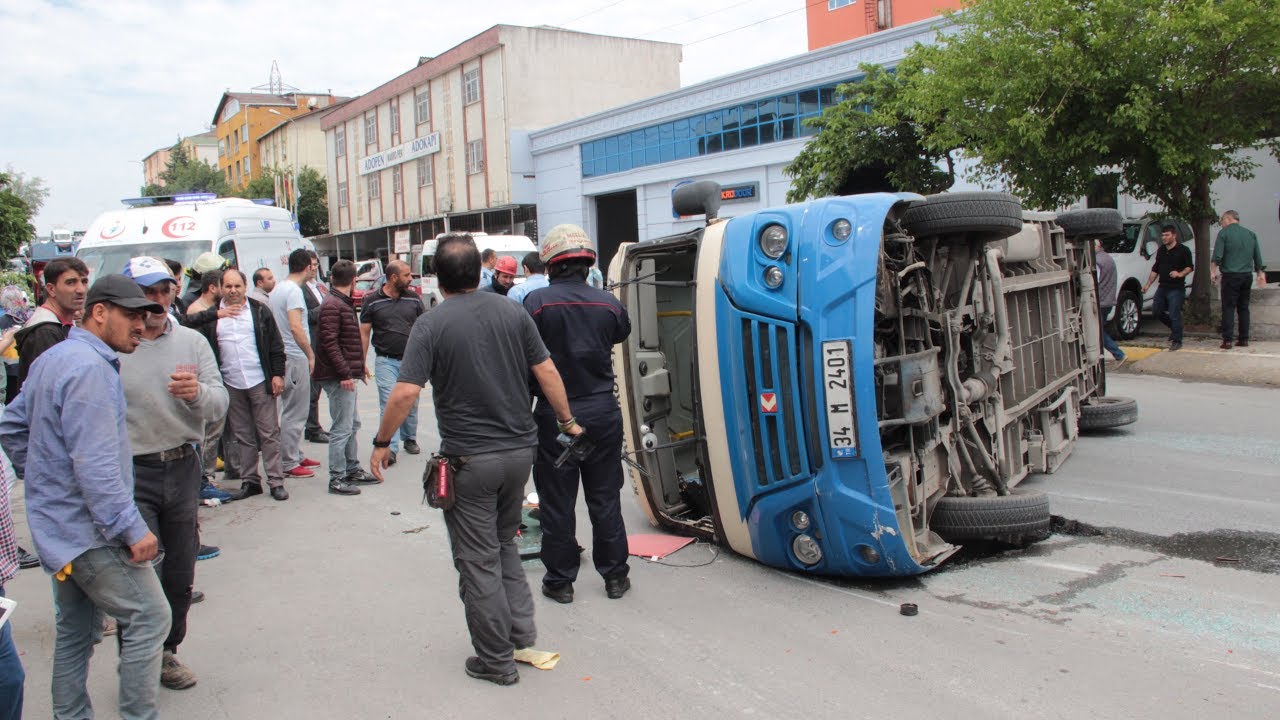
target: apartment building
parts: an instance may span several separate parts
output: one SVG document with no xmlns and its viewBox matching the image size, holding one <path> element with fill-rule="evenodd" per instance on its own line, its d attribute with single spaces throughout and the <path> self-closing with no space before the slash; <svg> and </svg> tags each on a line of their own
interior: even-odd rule
<svg viewBox="0 0 1280 720">
<path fill-rule="evenodd" d="M 554 28 L 496 25 L 437 56 L 420 60 L 417 66 L 321 118 L 325 134 L 330 235 L 314 239 L 320 252 L 345 256 L 377 252 L 388 255 L 408 253 L 410 247 L 449 229 L 537 236 L 533 163 L 528 140 L 529 131 L 679 88 L 680 45 L 590 34 Z"/>
<path fill-rule="evenodd" d="M 305 168 L 312 168 L 323 176 L 326 172 L 325 134 L 321 125 L 323 118 L 344 105 L 350 99 L 340 99 L 335 104 L 300 115 L 282 119 L 278 123 L 256 138 L 260 159 L 259 170 L 274 169 L 281 180 L 277 185 L 276 205 L 283 207 L 292 207 L 296 188 L 294 184 L 299 173 Z"/>
<path fill-rule="evenodd" d="M 947 10 L 960 10 L 963 0 L 825 0 L 798 0 L 805 3 L 808 45 L 810 51 L 862 37 L 893 28 L 900 27 L 940 15 Z"/>
<path fill-rule="evenodd" d="M 243 187 L 252 179 L 261 175 L 261 157 L 256 139 L 286 119 L 308 114 L 316 110 L 329 107 L 341 99 L 330 94 L 292 92 L 280 94 L 226 91 L 221 97 L 214 114 L 212 122 L 217 140 L 217 166 L 224 174 L 229 185 L 235 188 Z"/>
<path fill-rule="evenodd" d="M 181 138 L 180 142 L 186 149 L 188 157 L 204 162 L 214 167 L 218 166 L 217 139 L 213 131 L 202 133 Z M 144 185 L 155 185 L 163 187 L 165 182 L 159 177 L 167 167 L 172 154 L 172 146 L 167 146 L 154 151 L 142 160 L 144 177 Z"/>
</svg>

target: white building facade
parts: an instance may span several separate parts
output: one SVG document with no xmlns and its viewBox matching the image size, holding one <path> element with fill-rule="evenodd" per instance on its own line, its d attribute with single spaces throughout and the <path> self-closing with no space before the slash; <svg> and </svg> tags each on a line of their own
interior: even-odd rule
<svg viewBox="0 0 1280 720">
<path fill-rule="evenodd" d="M 722 217 L 784 204 L 790 180 L 782 173 L 815 131 L 802 123 L 838 101 L 837 86 L 861 77 L 860 64 L 896 65 L 914 43 L 932 43 L 945 22 L 937 19 L 898 28 L 716 79 L 531 133 L 539 227 L 548 229 L 559 223 L 580 224 L 597 243 L 603 268 L 621 242 L 653 239 L 696 228 L 705 220 L 673 216 L 671 199 L 674 188 L 695 180 L 714 180 L 726 188 Z"/>
<path fill-rule="evenodd" d="M 320 252 L 344 257 L 407 254 L 408 248 L 449 229 L 537 236 L 533 163 L 527 138 L 530 130 L 679 87 L 680 45 L 594 35 L 557 29 L 497 25 L 434 58 L 423 58 L 415 68 L 326 115 L 320 122 L 324 132 L 331 235 L 315 239 Z"/>
</svg>

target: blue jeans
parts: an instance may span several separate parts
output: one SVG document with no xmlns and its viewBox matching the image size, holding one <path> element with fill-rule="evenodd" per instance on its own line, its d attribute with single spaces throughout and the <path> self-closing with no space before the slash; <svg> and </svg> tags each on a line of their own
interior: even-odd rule
<svg viewBox="0 0 1280 720">
<path fill-rule="evenodd" d="M 73 573 L 64 582 L 52 577 L 56 624 L 52 679 L 52 711 L 56 720 L 94 717 L 86 683 L 95 640 L 101 634 L 101 618 L 96 609 L 116 618 L 119 628 L 119 715 L 126 720 L 152 720 L 158 717 L 157 703 L 162 656 L 162 644 L 170 630 L 170 610 L 156 571 L 150 564 L 138 566 L 129 561 L 129 550 L 119 546 L 90 549 L 72 561 Z"/>
<path fill-rule="evenodd" d="M 357 411 L 357 390 L 343 390 L 340 380 L 323 380 L 318 383 L 327 397 L 331 419 L 331 427 L 329 431 L 329 472 L 331 481 L 343 479 L 360 468 L 357 445 L 357 435 L 361 426 Z"/>
<path fill-rule="evenodd" d="M 21 720 L 23 706 L 25 673 L 12 638 L 11 626 L 12 622 L 8 621 L 0 629 L 0 720 Z M 0 597 L 4 597 L 3 586 L 0 586 Z"/>
<path fill-rule="evenodd" d="M 1183 327 L 1182 310 L 1185 299 L 1185 288 L 1179 287 L 1158 286 L 1153 301 L 1153 314 L 1156 318 L 1169 327 L 1171 331 L 1170 338 L 1171 343 L 1183 343 Z"/>
<path fill-rule="evenodd" d="M 384 413 L 387 401 L 392 389 L 397 382 L 401 361 L 393 358 L 378 355 L 375 360 L 375 378 L 379 395 L 380 416 Z M 418 406 L 419 401 L 415 400 L 405 420 L 399 429 L 399 434 L 393 434 L 390 440 L 390 448 L 392 452 L 398 452 L 400 439 L 416 441 Z"/>
<path fill-rule="evenodd" d="M 1125 355 L 1113 338 L 1109 334 L 1106 329 L 1106 319 L 1112 308 L 1103 306 L 1100 310 L 1100 319 L 1102 323 L 1102 339 L 1104 350 L 1110 353 L 1117 360 L 1123 359 Z"/>
</svg>

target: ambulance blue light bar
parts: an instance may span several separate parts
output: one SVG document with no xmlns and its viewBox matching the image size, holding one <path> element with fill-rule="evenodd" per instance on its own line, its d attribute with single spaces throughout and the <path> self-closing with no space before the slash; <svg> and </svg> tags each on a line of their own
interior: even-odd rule
<svg viewBox="0 0 1280 720">
<path fill-rule="evenodd" d="M 217 193 L 186 193 L 166 196 L 139 197 L 122 199 L 121 203 L 130 208 L 170 205 L 181 203 L 202 202 L 217 199 Z"/>
<path fill-rule="evenodd" d="M 251 200 L 252 202 L 259 205 L 270 206 L 275 206 L 275 200 L 271 198 L 256 198 Z"/>
</svg>

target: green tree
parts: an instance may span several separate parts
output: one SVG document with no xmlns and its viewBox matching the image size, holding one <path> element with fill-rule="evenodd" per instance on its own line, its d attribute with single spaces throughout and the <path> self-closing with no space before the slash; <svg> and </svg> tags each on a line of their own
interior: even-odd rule
<svg viewBox="0 0 1280 720">
<path fill-rule="evenodd" d="M 9 177 L 10 190 L 26 203 L 32 216 L 38 214 L 42 208 L 50 192 L 42 178 L 35 176 L 28 177 L 25 173 L 17 170 L 11 162 L 4 173 Z"/>
<path fill-rule="evenodd" d="M 251 199 L 265 198 L 276 199 L 275 182 L 277 172 L 275 168 L 263 168 L 258 177 L 252 179 L 243 187 L 232 192 L 235 196 Z"/>
<path fill-rule="evenodd" d="M 159 178 L 164 184 L 151 184 L 143 187 L 141 191 L 143 196 L 154 196 L 190 192 L 211 192 L 223 196 L 230 194 L 230 189 L 221 171 L 206 163 L 190 156 L 185 145 L 180 141 L 170 149 L 170 157 L 165 169 L 160 173 Z"/>
<path fill-rule="evenodd" d="M 970 179 L 1007 186 L 1031 207 L 1060 208 L 1089 193 L 1099 173 L 1116 173 L 1121 191 L 1163 204 L 1170 214 L 1188 219 L 1195 229 L 1198 266 L 1191 297 L 1202 314 L 1208 308 L 1210 227 L 1215 215 L 1208 190 L 1219 177 L 1250 179 L 1255 168 L 1234 154 L 1243 147 L 1263 145 L 1280 158 L 1275 97 L 1279 96 L 1280 0 L 980 0 L 951 16 L 957 25 L 934 45 L 914 47 L 903 64 L 918 68 L 887 102 L 891 109 L 910 118 L 921 131 L 921 156 L 936 157 L 958 147 L 974 164 Z"/>
<path fill-rule="evenodd" d="M 916 81 L 920 69 L 917 61 L 907 57 L 893 72 L 876 65 L 862 65 L 863 80 L 840 86 L 841 103 L 808 123 L 820 131 L 783 172 L 794 180 L 787 196 L 788 202 L 800 202 L 805 198 L 879 191 L 941 192 L 955 183 L 954 148 L 935 150 L 925 147 L 923 139 L 934 134 L 936 122 L 921 123 L 904 104 L 902 91 Z"/>
<path fill-rule="evenodd" d="M 329 230 L 327 204 L 327 180 L 313 167 L 304 167 L 297 177 L 298 188 L 300 193 L 297 214 L 303 236 L 308 237 L 327 234 Z"/>
<path fill-rule="evenodd" d="M 17 255 L 20 247 L 34 240 L 37 232 L 31 221 L 33 211 L 26 201 L 16 192 L 14 179 L 6 173 L 0 172 L 0 260 L 6 260 Z"/>
</svg>

